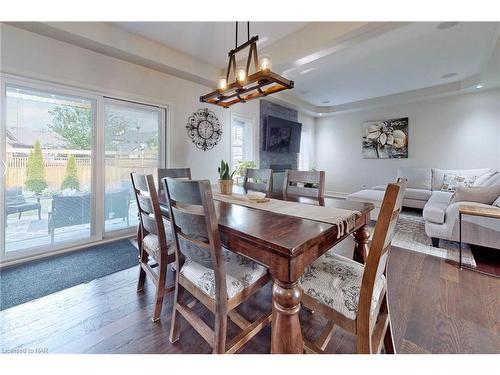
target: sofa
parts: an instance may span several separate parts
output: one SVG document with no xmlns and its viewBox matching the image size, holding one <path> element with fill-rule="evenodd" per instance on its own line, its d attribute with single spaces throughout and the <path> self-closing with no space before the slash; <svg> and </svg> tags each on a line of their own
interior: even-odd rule
<svg viewBox="0 0 500 375">
<path fill-rule="evenodd" d="M 432 239 L 435 246 L 439 246 L 439 239 L 458 241 L 458 207 L 462 204 L 467 204 L 488 207 L 495 207 L 494 203 L 500 201 L 495 199 L 482 203 L 483 199 L 475 199 L 479 201 L 457 201 L 453 198 L 454 192 L 452 188 L 448 191 L 443 191 L 443 186 L 449 187 L 449 180 L 445 181 L 445 176 L 458 175 L 470 180 L 472 187 L 500 187 L 500 174 L 488 168 L 463 170 L 449 170 L 434 168 L 399 168 L 396 176 L 408 179 L 408 186 L 404 195 L 403 206 L 407 207 L 423 209 L 423 217 L 425 221 L 425 229 L 428 236 Z M 500 220 L 463 216 L 462 234 L 464 242 L 494 248 L 500 248 Z M 386 185 L 380 185 L 372 188 L 359 191 L 348 195 L 347 200 L 373 203 L 375 208 L 371 216 L 371 220 L 377 220 L 382 200 L 385 193 Z"/>
</svg>

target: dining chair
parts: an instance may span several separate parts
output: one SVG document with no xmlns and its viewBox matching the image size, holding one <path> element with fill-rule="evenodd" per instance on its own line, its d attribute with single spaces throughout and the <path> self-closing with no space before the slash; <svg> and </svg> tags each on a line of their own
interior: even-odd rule
<svg viewBox="0 0 500 375">
<path fill-rule="evenodd" d="M 324 206 L 325 178 L 325 171 L 306 171 L 286 170 L 285 173 L 283 183 L 283 196 L 285 201 L 290 197 L 300 197 L 311 198 L 320 201 Z"/>
<path fill-rule="evenodd" d="M 333 334 L 335 324 L 357 336 L 357 353 L 380 353 L 383 344 L 386 353 L 395 353 L 391 322 L 388 304 L 386 272 L 387 262 L 398 217 L 401 210 L 404 192 L 407 184 L 407 180 L 399 180 L 387 186 L 365 266 L 353 260 L 328 252 L 311 264 L 300 279 L 300 285 L 303 292 L 302 303 L 306 308 L 319 314 L 328 320 L 326 327 L 315 342 L 304 341 L 304 348 L 307 353 L 323 353 Z"/>
<path fill-rule="evenodd" d="M 158 176 L 158 193 L 163 196 L 165 193 L 163 184 L 162 179 L 167 177 L 180 179 L 184 179 L 191 180 L 191 172 L 190 168 L 158 168 L 157 172 Z"/>
<path fill-rule="evenodd" d="M 271 314 L 264 314 L 252 323 L 239 314 L 235 308 L 268 283 L 270 276 L 266 268 L 250 259 L 237 254 L 221 246 L 218 224 L 209 180 L 189 181 L 166 178 L 164 182 L 166 191 L 173 235 L 175 243 L 176 263 L 176 279 L 170 337 L 172 343 L 179 339 L 179 313 L 208 342 L 214 353 L 236 353 L 271 321 Z M 183 303 L 182 298 L 186 291 L 215 315 L 214 329 L 210 328 L 189 306 L 193 301 Z M 226 346 L 227 321 L 229 317 L 242 331 Z"/>
<path fill-rule="evenodd" d="M 265 193 L 267 197 L 270 197 L 272 192 L 272 169 L 253 169 L 247 168 L 244 175 L 243 186 L 246 190 L 251 190 L 260 192 Z"/>
<path fill-rule="evenodd" d="M 175 256 L 171 231 L 171 227 L 164 222 L 160 208 L 158 195 L 155 186 L 153 175 L 146 175 L 135 173 L 131 173 L 131 177 L 134 194 L 136 198 L 139 214 L 139 224 L 137 236 L 137 241 L 139 249 L 139 275 L 137 291 L 139 292 L 143 291 L 146 276 L 150 277 L 156 288 L 155 304 L 152 319 L 157 322 L 160 318 L 164 294 L 174 291 L 174 286 L 166 287 L 167 266 L 175 261 Z M 152 265 L 148 264 L 151 259 L 155 263 Z M 154 271 L 155 267 L 159 271 Z"/>
</svg>

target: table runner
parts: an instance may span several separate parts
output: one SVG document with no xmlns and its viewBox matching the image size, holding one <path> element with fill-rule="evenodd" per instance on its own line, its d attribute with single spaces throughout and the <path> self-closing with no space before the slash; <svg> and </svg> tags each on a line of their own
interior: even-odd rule
<svg viewBox="0 0 500 375">
<path fill-rule="evenodd" d="M 225 195 L 213 190 L 213 198 L 216 200 L 229 203 L 285 215 L 336 225 L 338 228 L 338 238 L 353 230 L 355 226 L 355 219 L 362 214 L 358 211 L 350 210 L 332 207 L 318 206 L 295 202 L 273 199 L 260 203 L 249 200 L 245 195 L 239 194 Z"/>
</svg>

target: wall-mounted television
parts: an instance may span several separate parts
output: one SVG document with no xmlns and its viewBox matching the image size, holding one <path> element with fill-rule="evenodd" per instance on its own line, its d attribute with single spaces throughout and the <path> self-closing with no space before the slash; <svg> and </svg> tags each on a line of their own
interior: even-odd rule
<svg viewBox="0 0 500 375">
<path fill-rule="evenodd" d="M 266 123 L 266 135 L 265 150 L 269 152 L 284 153 L 300 153 L 300 148 L 301 130 L 302 124 L 300 123 L 283 119 L 268 115 Z"/>
</svg>

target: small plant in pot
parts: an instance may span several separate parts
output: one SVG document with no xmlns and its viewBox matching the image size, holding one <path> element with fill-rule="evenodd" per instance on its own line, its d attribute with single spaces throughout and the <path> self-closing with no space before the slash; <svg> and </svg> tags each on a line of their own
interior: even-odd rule
<svg viewBox="0 0 500 375">
<path fill-rule="evenodd" d="M 220 192 L 221 194 L 230 195 L 232 194 L 233 182 L 233 176 L 235 172 L 234 170 L 231 174 L 229 164 L 223 160 L 222 159 L 220 167 L 218 167 L 219 179 L 219 186 Z"/>
</svg>

